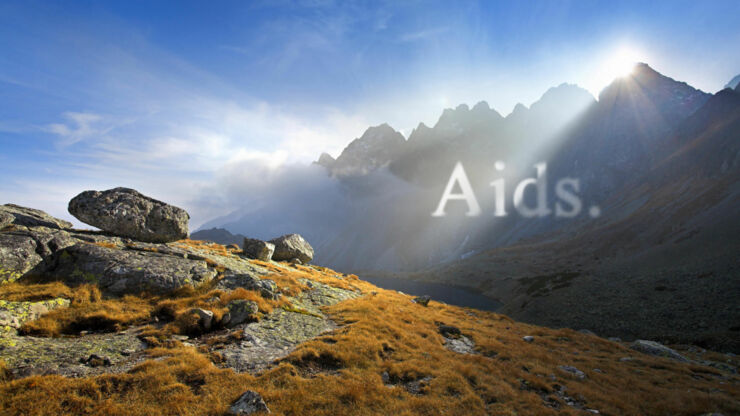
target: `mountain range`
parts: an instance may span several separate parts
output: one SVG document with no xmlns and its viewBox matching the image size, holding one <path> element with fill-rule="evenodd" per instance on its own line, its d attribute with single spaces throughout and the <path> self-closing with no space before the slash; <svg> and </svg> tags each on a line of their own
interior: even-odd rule
<svg viewBox="0 0 740 416">
<path fill-rule="evenodd" d="M 712 95 L 660 74 L 646 64 L 638 64 L 630 75 L 613 81 L 595 98 L 575 85 L 563 84 L 550 90 L 528 108 L 520 104 L 505 118 L 483 102 L 445 110 L 433 128 L 420 123 L 407 140 L 388 125 L 373 126 L 335 158 L 323 153 L 314 167 L 325 171 L 331 184 L 324 194 L 312 195 L 310 205 L 294 201 L 269 212 L 239 211 L 206 224 L 266 239 L 280 230 L 262 230 L 265 216 L 279 217 L 318 246 L 316 262 L 367 275 L 378 274 L 471 287 L 502 302 L 502 311 L 518 319 L 545 325 L 589 328 L 602 334 L 638 338 L 649 328 L 666 340 L 700 342 L 740 349 L 739 275 L 740 213 L 740 93 L 736 84 Z M 517 215 L 493 217 L 494 193 L 488 183 L 502 175 L 506 182 L 507 208 L 510 212 L 514 185 L 535 174 L 534 163 L 546 161 L 548 178 L 578 178 L 583 211 L 577 218 L 523 218 Z M 465 203 L 449 203 L 446 218 L 431 217 L 457 161 L 463 164 L 484 214 L 476 218 L 464 217 Z M 551 208 L 556 202 L 551 187 L 546 202 Z M 494 170 L 494 161 L 505 161 L 505 170 Z M 596 206 L 597 219 L 587 214 Z M 533 193 L 524 197 L 531 206 Z"/>
</svg>

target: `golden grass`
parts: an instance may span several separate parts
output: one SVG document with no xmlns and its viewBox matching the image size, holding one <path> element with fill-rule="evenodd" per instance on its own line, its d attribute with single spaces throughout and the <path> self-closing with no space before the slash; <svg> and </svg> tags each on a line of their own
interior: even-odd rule
<svg viewBox="0 0 740 416">
<path fill-rule="evenodd" d="M 39 301 L 48 300 L 56 298 L 63 298 L 72 299 L 76 293 L 80 293 L 60 282 L 55 282 L 43 284 L 23 284 L 16 282 L 0 285 L 0 299 L 11 301 Z"/>
<path fill-rule="evenodd" d="M 76 379 L 53 376 L 37 376 L 0 383 L 0 414 L 19 415 L 71 414 L 78 415 L 222 415 L 241 393 L 249 388 L 261 393 L 274 415 L 556 415 L 575 415 L 584 413 L 568 406 L 555 393 L 562 386 L 567 386 L 567 395 L 606 415 L 694 415 L 712 411 L 740 414 L 738 376 L 727 376 L 726 384 L 719 384 L 709 368 L 639 354 L 613 342 L 565 329 L 555 330 L 517 323 L 502 315 L 449 306 L 432 301 L 427 308 L 412 302 L 409 296 L 377 288 L 354 278 L 335 279 L 334 272 L 308 267 L 300 267 L 280 275 L 281 284 L 299 286 L 295 279 L 308 275 L 315 280 L 360 288 L 366 295 L 324 309 L 342 327 L 302 345 L 273 368 L 256 377 L 217 368 L 212 362 L 218 356 L 176 343 L 164 343 L 148 352 L 151 358 L 128 373 Z M 459 327 L 463 334 L 473 339 L 480 354 L 463 355 L 447 350 L 438 331 L 439 322 Z M 191 293 L 158 305 L 177 312 L 206 301 L 208 294 Z M 432 377 L 417 395 L 408 392 L 402 385 L 424 377 Z M 582 381 L 558 369 L 558 365 L 573 365 L 588 374 Z M 380 377 L 385 371 L 394 385 L 388 388 Z M 543 396 L 560 406 L 557 410 L 544 405 Z M 524 334 L 536 336 L 533 344 L 522 341 Z M 625 356 L 636 357 L 632 362 L 619 362 Z M 220 295 L 218 305 L 232 295 Z"/>
<path fill-rule="evenodd" d="M 182 239 L 171 244 L 175 247 L 178 247 L 184 249 L 195 249 L 205 251 L 215 255 L 230 256 L 234 250 L 220 244 L 205 241 L 186 239 Z"/>
<path fill-rule="evenodd" d="M 111 242 L 106 241 L 102 241 L 98 242 L 95 242 L 91 244 L 106 248 L 110 248 L 114 249 L 121 248 L 116 244 Z"/>
</svg>

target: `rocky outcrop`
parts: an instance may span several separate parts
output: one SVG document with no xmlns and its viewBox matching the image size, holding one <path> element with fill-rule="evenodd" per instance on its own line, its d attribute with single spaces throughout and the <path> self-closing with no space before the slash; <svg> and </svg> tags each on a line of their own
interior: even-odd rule
<svg viewBox="0 0 740 416">
<path fill-rule="evenodd" d="M 201 260 L 194 260 L 153 252 L 114 249 L 86 243 L 79 243 L 65 249 L 57 255 L 56 264 L 44 273 L 48 276 L 59 279 L 68 284 L 75 285 L 89 283 L 96 283 L 104 293 L 115 295 L 146 292 L 155 293 L 166 293 L 185 286 L 196 287 L 213 279 L 217 274 L 216 270 L 209 268 L 206 262 Z"/>
<path fill-rule="evenodd" d="M 246 257 L 263 261 L 269 261 L 272 259 L 275 249 L 275 245 L 272 243 L 250 238 L 244 238 L 243 245 L 243 252 Z"/>
<path fill-rule="evenodd" d="M 152 242 L 156 243 L 169 242 L 187 238 L 189 214 L 184 210 L 143 195 L 133 189 L 125 188 L 115 188 L 104 192 L 94 191 L 85 191 L 78 195 L 70 201 L 68 211 L 81 221 L 119 236 L 127 237 L 146 242 Z"/>
<path fill-rule="evenodd" d="M 63 220 L 55 218 L 40 210 L 20 206 L 12 204 L 0 205 L 0 230 L 8 225 L 12 224 L 20 226 L 33 227 L 40 226 L 55 229 L 68 229 L 72 228 L 72 224 Z"/>
<path fill-rule="evenodd" d="M 654 341 L 644 340 L 635 340 L 630 346 L 633 350 L 641 352 L 648 355 L 659 356 L 672 359 L 683 362 L 687 362 L 689 360 L 676 351 L 666 346 Z"/>
<path fill-rule="evenodd" d="M 297 234 L 288 234 L 272 240 L 269 242 L 275 245 L 275 250 L 271 258 L 276 261 L 288 261 L 297 258 L 304 264 L 309 262 L 313 259 L 314 253 L 313 249 L 309 243 L 301 236 Z"/>
</svg>

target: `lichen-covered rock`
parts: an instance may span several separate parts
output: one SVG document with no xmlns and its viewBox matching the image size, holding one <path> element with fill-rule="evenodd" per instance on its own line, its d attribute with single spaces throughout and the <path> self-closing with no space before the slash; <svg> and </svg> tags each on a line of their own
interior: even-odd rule
<svg viewBox="0 0 740 416">
<path fill-rule="evenodd" d="M 60 279 L 71 285 L 90 283 L 97 284 L 104 293 L 115 295 L 146 292 L 155 293 L 166 293 L 185 286 L 197 287 L 213 279 L 217 274 L 216 270 L 209 268 L 205 261 L 193 260 L 152 252 L 114 249 L 85 243 L 78 243 L 61 251 L 58 255 L 54 267 L 45 273 L 50 277 Z"/>
<path fill-rule="evenodd" d="M 9 301 L 0 299 L 0 327 L 6 326 L 17 329 L 26 322 L 34 320 L 51 310 L 62 307 L 67 307 L 70 303 L 69 299 L 58 298 L 54 299 L 34 302 L 26 301 Z"/>
<path fill-rule="evenodd" d="M 81 377 L 107 373 L 120 373 L 128 371 L 147 358 L 144 352 L 146 345 L 136 337 L 141 328 L 132 328 L 125 331 L 113 333 L 91 334 L 78 337 L 64 337 L 52 338 L 17 335 L 15 330 L 4 334 L 0 330 L 0 357 L 6 364 L 15 378 L 46 374 L 57 374 L 70 377 Z M 86 361 L 93 355 L 104 357 L 102 366 L 91 366 L 80 361 Z M 109 365 L 104 364 L 107 357 Z"/>
<path fill-rule="evenodd" d="M 11 224 L 29 227 L 41 226 L 56 229 L 70 229 L 73 225 L 69 222 L 59 219 L 53 217 L 43 211 L 11 204 L 0 205 L 0 218 L 5 218 L 0 220 L 0 229 L 7 225 Z M 8 216 L 12 216 L 11 222 L 4 224 L 7 220 Z"/>
<path fill-rule="evenodd" d="M 229 327 L 233 327 L 248 321 L 258 312 L 258 305 L 256 302 L 242 299 L 238 299 L 232 301 L 227 304 L 229 319 L 225 324 Z"/>
<path fill-rule="evenodd" d="M 239 398 L 229 409 L 229 415 L 247 415 L 259 412 L 271 413 L 270 411 L 260 394 L 252 390 L 248 390 L 239 397 Z"/>
<path fill-rule="evenodd" d="M 666 346 L 654 341 L 644 340 L 635 340 L 630 346 L 631 349 L 650 355 L 657 356 L 661 356 L 683 362 L 688 362 L 689 360 L 674 350 Z"/>
<path fill-rule="evenodd" d="M 12 224 L 15 219 L 16 218 L 12 215 L 6 212 L 0 211 L 0 230 L 1 230 L 8 226 Z"/>
<path fill-rule="evenodd" d="M 290 298 L 292 306 L 285 308 L 277 308 L 257 322 L 239 325 L 238 328 L 243 331 L 243 341 L 236 343 L 230 343 L 217 350 L 224 360 L 221 364 L 238 372 L 258 372 L 267 368 L 277 360 L 286 356 L 296 348 L 299 344 L 326 332 L 337 328 L 336 324 L 326 317 L 321 310 L 321 306 L 333 305 L 341 301 L 358 297 L 359 293 L 314 282 L 310 290 L 301 294 L 298 298 Z M 309 279 L 299 279 L 305 285 Z"/>
<path fill-rule="evenodd" d="M 34 274 L 43 274 L 45 270 L 53 260 L 52 256 L 62 249 L 71 246 L 77 242 L 70 232 L 41 226 L 35 227 L 18 226 L 0 233 L 0 283 L 16 281 L 27 273 Z"/>
<path fill-rule="evenodd" d="M 302 263 L 308 263 L 313 259 L 314 253 L 313 249 L 309 243 L 304 238 L 298 234 L 288 234 L 269 241 L 271 243 L 275 245 L 275 250 L 271 258 L 276 261 L 287 261 L 295 258 L 299 259 Z"/>
<path fill-rule="evenodd" d="M 267 279 L 262 279 L 252 274 L 242 273 L 237 273 L 230 270 L 227 270 L 223 278 L 218 283 L 216 287 L 217 289 L 226 290 L 233 290 L 240 287 L 249 290 L 258 291 L 262 297 L 269 299 L 277 299 L 279 296 L 277 285 L 274 281 Z"/>
<path fill-rule="evenodd" d="M 245 238 L 243 245 L 243 250 L 246 257 L 263 261 L 271 261 L 276 246 L 274 244 L 257 239 Z"/>
<path fill-rule="evenodd" d="M 133 238 L 141 241 L 158 243 L 169 242 L 187 238 L 189 215 L 185 210 L 165 203 L 143 195 L 133 189 L 125 188 L 115 188 L 107 191 L 85 191 L 73 198 L 69 203 L 68 211 L 81 221 L 109 232 L 120 236 Z"/>
</svg>

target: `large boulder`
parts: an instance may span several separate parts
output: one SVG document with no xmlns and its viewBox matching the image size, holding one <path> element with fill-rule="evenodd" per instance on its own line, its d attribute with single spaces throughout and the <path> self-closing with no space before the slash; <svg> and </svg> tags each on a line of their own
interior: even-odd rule
<svg viewBox="0 0 740 416">
<path fill-rule="evenodd" d="M 105 191 L 85 191 L 73 198 L 69 203 L 68 211 L 79 220 L 103 230 L 123 237 L 127 237 L 146 242 L 161 243 L 176 241 L 188 237 L 188 227 L 189 215 L 185 210 L 165 203 L 143 195 L 133 189 L 125 188 L 117 188 Z"/>
<path fill-rule="evenodd" d="M 0 229 L 11 224 L 29 227 L 38 227 L 40 226 L 55 229 L 70 229 L 74 225 L 69 222 L 53 217 L 43 211 L 11 204 L 0 205 Z"/>
<path fill-rule="evenodd" d="M 153 252 L 114 249 L 87 243 L 79 243 L 66 248 L 56 255 L 56 262 L 45 274 L 52 278 L 60 279 L 71 285 L 90 283 L 97 284 L 104 293 L 114 295 L 146 292 L 158 294 L 170 292 L 185 286 L 196 287 L 213 279 L 217 274 L 216 270 L 208 267 L 206 261 L 189 259 Z"/>
<path fill-rule="evenodd" d="M 268 241 L 275 245 L 275 250 L 271 258 L 276 261 L 287 261 L 297 258 L 304 264 L 309 262 L 313 259 L 314 252 L 312 247 L 304 238 L 297 234 L 290 234 Z"/>
<path fill-rule="evenodd" d="M 265 261 L 271 261 L 276 246 L 274 244 L 257 239 L 248 238 L 244 238 L 243 247 L 244 255 L 249 258 Z"/>
</svg>

